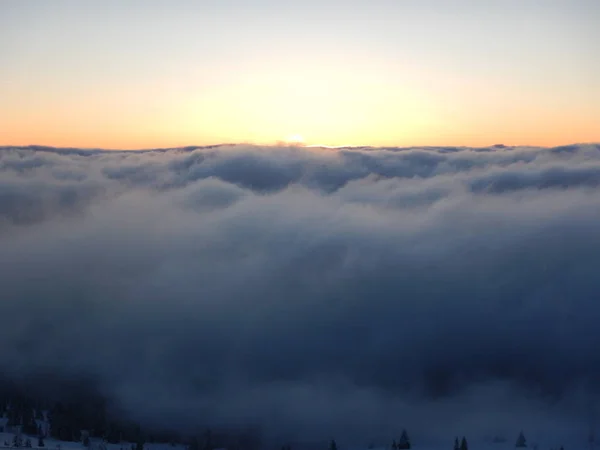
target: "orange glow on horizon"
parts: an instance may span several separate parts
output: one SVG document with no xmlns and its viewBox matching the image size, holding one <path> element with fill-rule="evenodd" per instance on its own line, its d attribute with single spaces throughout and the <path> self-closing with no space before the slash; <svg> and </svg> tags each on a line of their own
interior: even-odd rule
<svg viewBox="0 0 600 450">
<path fill-rule="evenodd" d="M 169 80 L 161 79 L 146 83 L 108 87 L 92 91 L 73 88 L 64 93 L 41 87 L 36 90 L 13 90 L 4 100 L 13 107 L 0 110 L 0 145 L 45 145 L 63 147 L 133 149 L 238 143 L 273 145 L 283 141 L 289 144 L 336 146 L 442 146 L 447 145 L 481 147 L 495 144 L 547 146 L 600 141 L 598 105 L 560 104 L 555 99 L 566 97 L 561 93 L 523 92 L 505 87 L 490 88 L 490 81 L 471 78 L 438 80 L 434 83 L 419 68 L 405 68 L 402 77 L 390 75 L 399 70 L 392 66 L 368 67 L 361 70 L 323 65 L 317 70 L 310 67 L 291 70 L 257 63 L 253 70 L 214 86 L 187 85 L 181 82 L 177 89 L 166 89 Z"/>
<path fill-rule="evenodd" d="M 359 8 L 340 7 L 341 0 L 295 2 L 274 9 L 269 1 L 250 6 L 246 1 L 226 2 L 103 2 L 101 8 L 84 2 L 58 2 L 51 7 L 32 6 L 27 2 L 14 2 L 0 13 L 0 50 L 3 60 L 0 88 L 0 145 L 39 145 L 117 149 L 134 149 L 236 143 L 342 146 L 486 146 L 496 144 L 546 146 L 600 141 L 600 66 L 598 55 L 597 24 L 600 10 L 589 2 L 587 9 L 575 2 L 557 2 L 552 7 L 506 8 L 499 4 L 471 2 L 460 13 L 441 0 L 436 8 L 424 7 L 420 1 L 365 3 Z"/>
</svg>

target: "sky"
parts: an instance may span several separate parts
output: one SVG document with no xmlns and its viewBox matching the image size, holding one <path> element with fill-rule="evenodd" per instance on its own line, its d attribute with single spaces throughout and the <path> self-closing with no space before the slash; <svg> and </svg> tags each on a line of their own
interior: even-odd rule
<svg viewBox="0 0 600 450">
<path fill-rule="evenodd" d="M 495 144 L 548 146 L 600 141 L 600 4 L 595 0 L 311 0 L 297 1 L 251 0 L 109 0 L 33 2 L 6 0 L 0 2 L 0 145 L 41 145 L 119 149 L 134 149 L 229 143 L 269 144 L 302 139 L 306 144 L 395 146 L 428 145 L 486 146 Z"/>
<path fill-rule="evenodd" d="M 370 442 L 389 444 L 406 427 L 418 450 L 430 439 L 450 449 L 455 436 L 465 434 L 476 449 L 485 437 L 500 435 L 512 442 L 522 429 L 530 443 L 541 442 L 540 450 L 586 448 L 590 415 L 600 393 L 600 277 L 600 144 L 557 147 L 350 149 L 327 150 L 292 146 L 235 146 L 126 152 L 0 147 L 0 374 L 21 383 L 34 379 L 36 388 L 62 394 L 68 382 L 87 381 L 118 411 L 150 428 L 158 424 L 185 431 L 247 425 L 257 426 L 270 448 L 336 439 L 343 449 L 365 449 Z"/>
</svg>

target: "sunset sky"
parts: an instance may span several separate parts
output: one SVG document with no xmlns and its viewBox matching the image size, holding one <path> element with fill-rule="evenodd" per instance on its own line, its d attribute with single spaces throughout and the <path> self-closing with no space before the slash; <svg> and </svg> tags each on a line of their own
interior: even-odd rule
<svg viewBox="0 0 600 450">
<path fill-rule="evenodd" d="M 44 145 L 135 149 L 234 142 L 273 143 L 299 136 L 308 144 L 341 145 L 548 145 L 600 141 L 600 2 L 596 0 L 315 0 L 293 1 L 255 0 L 169 0 L 37 1 L 3 0 L 0 4 L 0 145 Z"/>
</svg>

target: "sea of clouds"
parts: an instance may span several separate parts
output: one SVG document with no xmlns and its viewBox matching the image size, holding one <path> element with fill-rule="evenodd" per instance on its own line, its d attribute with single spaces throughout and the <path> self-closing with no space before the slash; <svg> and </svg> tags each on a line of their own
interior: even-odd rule
<svg viewBox="0 0 600 450">
<path fill-rule="evenodd" d="M 320 440 L 335 437 L 360 440 L 393 436 L 406 426 L 416 439 L 476 432 L 484 435 L 517 433 L 519 429 L 577 434 L 585 428 L 600 382 L 600 144 L 546 148 L 344 148 L 264 147 L 240 145 L 126 152 L 28 147 L 0 148 L 0 371 L 14 379 L 90 377 L 110 400 L 130 416 L 151 424 L 165 422 L 186 429 L 205 423 L 217 425 L 257 424 L 272 439 Z"/>
</svg>

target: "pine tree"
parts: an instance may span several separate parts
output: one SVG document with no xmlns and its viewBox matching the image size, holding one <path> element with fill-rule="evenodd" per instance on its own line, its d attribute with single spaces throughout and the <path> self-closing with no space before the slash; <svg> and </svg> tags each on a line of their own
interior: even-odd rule
<svg viewBox="0 0 600 450">
<path fill-rule="evenodd" d="M 337 444 L 335 440 L 332 440 L 330 444 L 330 446 L 329 450 L 336 450 L 338 449 Z"/>
<path fill-rule="evenodd" d="M 16 406 L 14 402 L 12 402 L 7 412 L 7 426 L 9 427 L 13 427 L 20 424 L 20 419 L 18 416 L 18 414 Z"/>
<path fill-rule="evenodd" d="M 515 446 L 518 448 L 522 448 L 527 447 L 527 443 L 523 433 L 521 430 L 517 439 L 516 444 Z"/>
<path fill-rule="evenodd" d="M 458 437 L 456 437 L 454 443 L 454 450 L 460 450 L 460 446 Z"/>
<path fill-rule="evenodd" d="M 35 419 L 33 408 L 26 406 L 23 409 L 21 419 L 23 427 L 22 427 L 24 434 L 36 434 L 37 430 L 37 425 Z"/>
<path fill-rule="evenodd" d="M 212 431 L 209 429 L 208 429 L 205 434 L 205 438 L 203 450 L 212 450 L 213 448 L 213 442 Z"/>
<path fill-rule="evenodd" d="M 188 446 L 188 450 L 200 450 L 200 445 L 199 441 L 197 437 L 193 437 L 190 441 L 190 442 Z"/>
<path fill-rule="evenodd" d="M 397 445 L 397 448 L 401 450 L 408 450 L 412 447 L 411 446 L 410 440 L 406 431 L 407 430 L 403 430 L 399 441 Z"/>
<path fill-rule="evenodd" d="M 463 436 L 461 442 L 460 446 L 460 450 L 468 450 L 468 446 L 467 442 L 466 437 Z"/>
<path fill-rule="evenodd" d="M 397 450 L 398 448 L 397 443 L 394 439 L 393 441 L 392 448 L 393 450 Z"/>
</svg>

